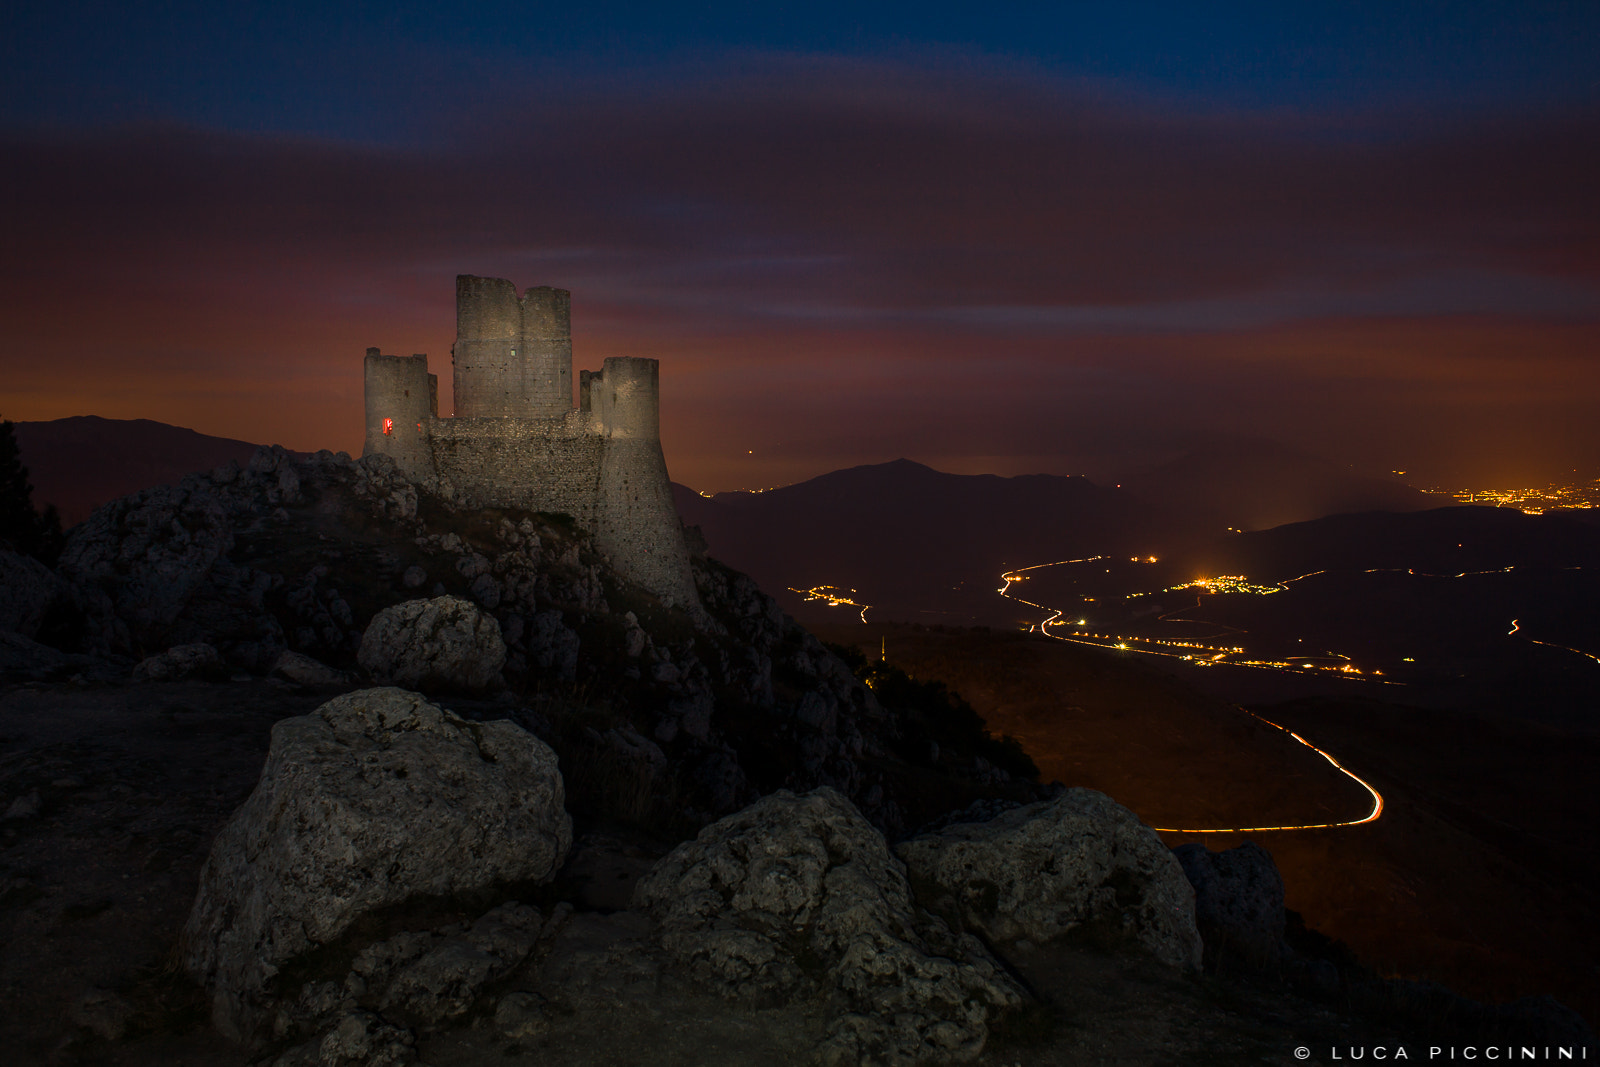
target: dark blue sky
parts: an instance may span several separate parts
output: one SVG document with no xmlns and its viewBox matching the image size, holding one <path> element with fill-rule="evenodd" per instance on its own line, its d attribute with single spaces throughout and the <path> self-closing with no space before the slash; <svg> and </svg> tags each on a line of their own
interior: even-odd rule
<svg viewBox="0 0 1600 1067">
<path fill-rule="evenodd" d="M 1413 114 L 1488 110 L 1519 111 L 1600 103 L 1600 5 L 1589 0 L 1497 2 L 876 4 L 709 4 L 139 3 L 24 3 L 8 5 L 3 50 L 5 120 L 11 124 L 94 125 L 131 121 L 174 121 L 237 131 L 268 131 L 380 140 L 426 136 L 440 113 L 483 93 L 601 91 L 609 84 L 669 80 L 733 62 L 759 65 L 767 54 L 891 57 L 942 64 L 966 61 L 1100 85 L 1107 91 L 1148 96 L 1175 107 Z"/>
<path fill-rule="evenodd" d="M 12 3 L 0 18 L 0 192 L 10 217 L 0 256 L 0 395 L 7 418 L 151 417 L 212 433 L 311 449 L 359 447 L 362 351 L 430 352 L 448 402 L 453 274 L 474 272 L 572 288 L 577 365 L 625 354 L 663 359 L 663 428 L 674 475 L 704 490 L 780 484 L 844 465 L 909 456 L 951 470 L 1009 472 L 1102 470 L 1209 434 L 1270 436 L 1365 467 L 1463 483 L 1600 473 L 1600 2 L 1380 3 L 727 6 L 263 5 Z"/>
</svg>

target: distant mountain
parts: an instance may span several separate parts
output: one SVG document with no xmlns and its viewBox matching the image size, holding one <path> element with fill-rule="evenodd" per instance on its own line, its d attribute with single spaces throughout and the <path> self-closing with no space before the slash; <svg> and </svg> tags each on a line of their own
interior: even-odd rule
<svg viewBox="0 0 1600 1067">
<path fill-rule="evenodd" d="M 1160 539 L 1167 522 L 1164 513 L 1124 491 L 1098 486 L 1083 477 L 954 475 L 904 459 L 832 472 L 802 483 L 768 491 L 724 493 L 707 498 L 679 485 L 675 498 L 684 521 L 702 527 L 712 555 L 751 575 L 772 591 L 828 584 L 860 589 L 871 602 L 900 617 L 918 617 L 918 612 L 964 614 L 975 599 L 991 610 L 1000 574 L 1010 568 L 1103 551 L 1146 551 Z"/>
<path fill-rule="evenodd" d="M 1447 575 L 1520 567 L 1600 569 L 1600 532 L 1591 513 L 1579 511 L 1529 515 L 1515 509 L 1480 506 L 1454 506 L 1413 513 L 1371 512 L 1331 516 L 1228 537 L 1187 555 L 1197 572 L 1246 574 L 1257 581 L 1279 581 L 1316 570 L 1359 571 L 1382 569 L 1413 569 L 1421 573 Z"/>
<path fill-rule="evenodd" d="M 232 460 L 247 462 L 258 446 L 248 442 L 205 435 L 195 431 L 150 420 L 114 420 L 91 416 L 78 416 L 49 421 L 16 423 L 16 436 L 33 485 L 35 505 L 55 504 L 66 526 L 81 522 L 100 504 L 147 487 L 175 482 L 191 472 L 210 469 Z"/>
<path fill-rule="evenodd" d="M 1258 530 L 1340 513 L 1371 511 L 1414 511 L 1435 507 L 1439 501 L 1416 489 L 1384 479 L 1362 476 L 1331 461 L 1267 440 L 1234 439 L 1206 443 L 1171 461 L 1126 475 L 1121 480 L 1124 489 L 1186 515 L 1190 520 L 1218 530 L 1229 528 Z"/>
<path fill-rule="evenodd" d="M 880 610 L 876 616 L 999 622 L 1010 617 L 1011 607 L 993 596 L 1006 569 L 1092 555 L 1167 555 L 1205 545 L 1231 526 L 1238 528 L 1316 518 L 1340 510 L 1417 510 L 1433 502 L 1423 493 L 1395 483 L 1348 474 L 1330 462 L 1268 442 L 1223 442 L 1131 476 L 1118 486 L 1101 486 L 1082 477 L 961 475 L 943 473 L 909 460 L 849 468 L 771 491 L 720 493 L 708 498 L 678 485 L 675 498 L 684 521 L 701 526 L 712 553 L 775 591 L 827 584 L 857 589 Z"/>
</svg>

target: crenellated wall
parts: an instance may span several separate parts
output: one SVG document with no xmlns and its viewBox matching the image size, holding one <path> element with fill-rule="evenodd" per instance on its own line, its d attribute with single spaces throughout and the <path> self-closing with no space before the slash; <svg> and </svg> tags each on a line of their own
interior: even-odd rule
<svg viewBox="0 0 1600 1067">
<path fill-rule="evenodd" d="M 369 348 L 365 366 L 368 453 L 387 453 L 415 482 L 445 482 L 470 507 L 510 507 L 567 514 L 592 532 L 619 572 L 672 604 L 694 609 L 698 602 L 659 437 L 659 364 L 655 359 L 608 357 L 601 371 L 580 373 L 580 405 L 574 408 L 571 385 L 570 295 L 564 290 L 540 286 L 520 297 L 510 281 L 461 275 L 457 280 L 458 337 L 454 350 L 456 417 L 437 417 L 437 377 L 428 374 L 426 356 L 394 357 Z"/>
</svg>

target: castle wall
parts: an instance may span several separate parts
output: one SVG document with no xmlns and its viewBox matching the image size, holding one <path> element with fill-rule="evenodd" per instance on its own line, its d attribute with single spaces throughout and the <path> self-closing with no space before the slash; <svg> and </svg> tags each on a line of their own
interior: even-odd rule
<svg viewBox="0 0 1600 1067">
<path fill-rule="evenodd" d="M 527 356 L 527 372 L 526 385 L 530 415 L 536 417 L 560 416 L 573 408 L 572 370 L 572 348 L 570 322 L 570 291 L 550 287 L 537 287 L 528 289 L 522 303 L 522 344 Z"/>
<path fill-rule="evenodd" d="M 591 532 L 596 529 L 599 477 L 606 440 L 591 428 L 589 420 L 575 411 L 557 419 L 465 418 L 439 419 L 432 426 L 432 461 L 439 476 L 449 481 L 472 507 L 519 507 L 527 510 L 566 513 Z"/>
<path fill-rule="evenodd" d="M 520 298 L 514 285 L 506 280 L 463 275 L 457 278 L 457 338 L 453 350 L 456 416 L 464 417 L 557 417 L 572 409 L 570 292 L 549 287 L 534 287 Z"/>
<path fill-rule="evenodd" d="M 392 357 L 369 348 L 366 360 L 367 453 L 386 453 L 415 482 L 447 482 L 470 508 L 507 507 L 566 514 L 590 531 L 619 573 L 671 604 L 694 610 L 699 604 L 659 439 L 659 368 L 652 359 L 608 358 L 600 372 L 581 372 L 579 407 L 572 406 L 570 295 L 564 290 L 539 286 L 520 298 L 509 280 L 462 276 L 457 279 L 458 337 L 454 350 L 456 417 L 437 418 L 437 377 L 427 372 L 426 356 Z"/>
<path fill-rule="evenodd" d="M 606 442 L 599 473 L 597 532 L 606 542 L 627 546 L 629 576 L 669 602 L 690 605 L 698 603 L 681 524 L 671 493 L 670 481 L 659 437 L 659 363 L 653 359 L 615 357 L 606 359 L 601 373 L 589 377 L 590 416 L 598 421 Z"/>
<path fill-rule="evenodd" d="M 365 425 L 365 453 L 383 453 L 392 456 L 400 469 L 410 477 L 420 477 L 432 464 L 429 426 L 437 407 L 437 378 L 428 373 L 426 355 L 406 357 L 383 355 L 377 348 L 368 348 L 364 362 Z"/>
</svg>

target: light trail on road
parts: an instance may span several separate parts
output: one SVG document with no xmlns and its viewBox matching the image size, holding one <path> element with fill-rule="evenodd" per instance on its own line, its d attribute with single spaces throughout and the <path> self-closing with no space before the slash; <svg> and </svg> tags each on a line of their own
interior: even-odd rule
<svg viewBox="0 0 1600 1067">
<path fill-rule="evenodd" d="M 1600 656 L 1575 648 L 1532 638 L 1524 635 L 1524 639 L 1533 643 L 1570 652 L 1600 663 Z M 1518 619 L 1512 619 L 1511 629 L 1507 631 L 1507 635 L 1513 635 L 1520 632 L 1520 624 Z"/>
<path fill-rule="evenodd" d="M 1240 646 L 1219 646 L 1149 637 L 1081 632 L 1068 636 L 1053 632 L 1052 627 L 1072 625 L 1062 621 L 1065 612 L 1011 593 L 1012 586 L 1026 580 L 1024 572 L 1050 567 L 1095 562 L 1113 557 L 1100 555 L 1085 558 L 1044 563 L 1008 571 L 1002 575 L 1003 586 L 996 590 L 1003 597 L 1050 614 L 1045 620 L 1029 627 L 1054 639 L 1096 647 L 1131 651 L 1146 655 L 1165 656 L 1200 666 L 1225 665 L 1300 674 L 1331 675 L 1364 681 L 1387 681 L 1379 678 L 1381 671 L 1363 671 L 1355 667 L 1348 656 L 1335 652 L 1277 660 L 1229 660 L 1224 657 L 1247 654 L 1247 649 Z M 1226 630 L 1241 633 L 1246 631 L 1205 620 L 1181 620 L 1175 611 L 1160 616 L 1160 621 L 1190 621 L 1222 626 Z M 1168 652 L 1134 645 L 1154 645 L 1195 650 L 1211 655 L 1199 657 L 1193 653 Z M 1338 666 L 1321 666 L 1305 661 L 1330 658 L 1346 661 Z"/>
<path fill-rule="evenodd" d="M 1372 797 L 1372 807 L 1363 818 L 1327 823 L 1269 826 L 1217 828 L 1175 828 L 1151 827 L 1159 832 L 1201 834 L 1254 833 L 1351 827 L 1375 822 L 1381 817 L 1384 807 L 1384 798 L 1372 785 L 1348 769 L 1331 754 L 1308 741 L 1297 733 L 1241 707 L 1240 711 L 1267 725 L 1284 732 L 1295 741 L 1315 752 L 1337 770 L 1362 787 Z M 1095 641 L 1079 640 L 1051 633 L 1049 627 L 1062 617 L 1063 611 L 1030 601 L 1010 593 L 1012 584 L 1025 580 L 1017 576 L 1026 571 L 1065 564 L 1091 562 L 1110 557 L 1096 556 L 1081 560 L 1071 560 L 1036 565 L 1009 571 L 1002 575 L 1003 586 L 996 591 L 1005 597 L 1053 615 L 1033 628 L 1053 639 L 1099 647 L 1108 647 Z M 1194 662 L 1189 656 L 1144 649 L 1130 649 L 1122 638 L 1117 648 L 1152 655 L 1163 655 Z M 1243 652 L 1243 649 L 1219 650 L 1213 661 L 1230 652 Z M 1243 666 L 1270 666 L 1266 664 L 1236 664 Z"/>
<path fill-rule="evenodd" d="M 1239 710 L 1265 724 L 1287 733 L 1291 738 L 1315 752 L 1336 769 L 1366 790 L 1372 798 L 1372 806 L 1367 815 L 1359 819 L 1328 823 L 1234 828 L 1177 828 L 1151 827 L 1160 832 L 1203 834 L 1238 833 L 1251 833 L 1319 829 L 1356 826 L 1378 821 L 1384 809 L 1384 798 L 1376 788 L 1341 764 L 1333 755 L 1308 741 L 1297 733 L 1240 707 Z"/>
</svg>

